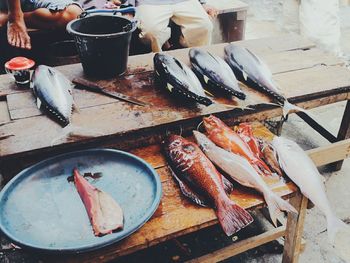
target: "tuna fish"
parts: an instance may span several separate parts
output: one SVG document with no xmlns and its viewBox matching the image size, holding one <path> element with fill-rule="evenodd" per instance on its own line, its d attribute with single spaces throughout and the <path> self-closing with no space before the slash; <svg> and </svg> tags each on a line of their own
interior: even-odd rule
<svg viewBox="0 0 350 263">
<path fill-rule="evenodd" d="M 230 128 L 218 118 L 212 115 L 203 119 L 204 126 L 209 138 L 217 145 L 228 151 L 240 155 L 248 160 L 253 166 L 259 174 L 271 175 L 271 172 L 269 168 L 262 160 L 258 158 L 256 154 L 252 152 L 246 142 L 241 139 L 239 135 Z"/>
<path fill-rule="evenodd" d="M 31 86 L 33 89 L 37 102 L 37 107 L 47 113 L 54 119 L 63 126 L 69 125 L 73 107 L 72 86 L 71 82 L 61 73 L 53 68 L 43 65 L 39 65 L 36 69 L 33 74 L 31 81 Z"/>
<path fill-rule="evenodd" d="M 215 90 L 221 90 L 240 99 L 244 100 L 246 97 L 245 93 L 239 88 L 238 82 L 236 78 L 229 65 L 221 58 L 213 55 L 208 52 L 197 48 L 193 48 L 189 50 L 189 55 L 193 70 L 202 82 L 204 86 L 207 86 Z"/>
<path fill-rule="evenodd" d="M 283 113 L 286 117 L 291 110 L 304 111 L 303 109 L 292 104 L 288 102 L 287 98 L 284 95 L 274 80 L 273 80 L 271 71 L 265 63 L 248 49 L 231 43 L 225 47 L 225 60 L 230 66 L 238 80 L 239 80 L 258 90 L 261 90 L 271 95 L 278 100 L 278 102 L 282 104 L 283 108 Z"/>
<path fill-rule="evenodd" d="M 303 194 L 312 201 L 315 206 L 319 208 L 326 217 L 327 221 L 327 226 L 328 236 L 331 243 L 334 243 L 337 232 L 344 227 L 348 226 L 338 218 L 333 211 L 326 195 L 324 186 L 321 180 L 321 176 L 314 163 L 305 152 L 297 143 L 285 138 L 275 136 L 272 142 L 273 147 L 276 149 L 280 166 L 286 174 L 300 189 Z"/>
<path fill-rule="evenodd" d="M 192 70 L 186 65 L 181 62 L 175 58 L 169 55 L 162 53 L 157 53 L 154 57 L 154 65 L 155 71 L 157 75 L 161 82 L 165 85 L 169 92 L 173 93 L 178 97 L 196 101 L 207 106 L 213 104 L 212 100 L 207 97 L 202 87 L 200 82 Z"/>
<path fill-rule="evenodd" d="M 202 205 L 209 203 L 214 209 L 221 225 L 225 233 L 229 236 L 250 224 L 253 220 L 250 214 L 231 200 L 227 195 L 224 189 L 224 183 L 222 175 L 216 169 L 210 161 L 199 148 L 196 144 L 189 141 L 180 136 L 174 135 L 170 135 L 164 143 L 164 148 L 167 158 L 176 180 L 178 180 L 181 190 L 185 196 L 189 197 L 194 201 Z"/>
<path fill-rule="evenodd" d="M 123 228 L 123 212 L 121 208 L 117 202 L 108 194 L 98 189 L 89 183 L 84 177 L 80 175 L 78 170 L 75 168 L 73 172 L 74 176 L 74 180 L 76 188 L 83 202 L 91 223 L 95 236 L 99 236 L 112 233 L 115 230 Z"/>
<path fill-rule="evenodd" d="M 217 146 L 203 134 L 197 131 L 193 131 L 194 136 L 200 148 L 213 163 L 218 167 L 227 175 L 242 185 L 254 189 L 263 194 L 265 201 L 266 201 L 272 222 L 277 226 L 277 219 L 282 212 L 285 211 L 297 213 L 294 207 L 274 193 L 268 186 L 261 177 L 246 159 L 240 156 L 227 151 Z"/>
</svg>

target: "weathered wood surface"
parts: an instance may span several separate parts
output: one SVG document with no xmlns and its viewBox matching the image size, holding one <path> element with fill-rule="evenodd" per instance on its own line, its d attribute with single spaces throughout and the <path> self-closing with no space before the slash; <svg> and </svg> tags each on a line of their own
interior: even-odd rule
<svg viewBox="0 0 350 263">
<path fill-rule="evenodd" d="M 74 96 L 76 103 L 80 109 L 80 113 L 74 112 L 72 122 L 75 128 L 72 133 L 79 136 L 69 136 L 60 140 L 56 140 L 64 135 L 65 130 L 42 114 L 36 107 L 34 98 L 30 91 L 20 91 L 11 84 L 8 76 L 0 76 L 0 95 L 7 100 L 7 105 L 12 121 L 6 120 L 4 125 L 0 126 L 0 136 L 14 135 L 0 141 L 0 158 L 13 158 L 42 152 L 53 153 L 67 148 L 64 147 L 102 146 L 119 140 L 123 137 L 137 131 L 145 135 L 147 130 L 151 133 L 158 128 L 159 133 L 164 133 L 167 127 L 179 125 L 184 126 L 198 124 L 201 116 L 213 113 L 223 113 L 220 117 L 256 114 L 256 111 L 240 111 L 218 104 L 208 107 L 197 105 L 185 106 L 174 101 L 166 92 L 155 85 L 152 70 L 152 54 L 130 57 L 130 64 L 129 73 L 119 80 L 98 81 L 110 88 L 136 97 L 152 104 L 148 107 L 140 107 L 82 90 L 74 90 Z M 309 105 L 314 107 L 331 103 L 348 98 L 350 82 L 350 72 L 341 66 L 341 61 L 314 48 L 312 44 L 302 38 L 288 35 L 281 38 L 236 42 L 250 48 L 264 59 L 275 74 L 275 79 L 292 102 L 306 102 L 316 98 L 323 98 Z M 269 97 L 248 87 L 242 87 L 248 94 L 246 101 L 240 102 L 219 97 L 216 101 L 220 103 L 243 106 L 259 104 L 272 101 Z M 71 65 L 58 68 L 70 78 L 82 75 L 81 65 Z M 188 64 L 187 49 L 169 52 Z M 222 56 L 224 44 L 204 47 L 214 53 Z M 264 117 L 269 117 L 271 113 L 266 113 Z M 260 106 L 259 111 L 265 109 Z"/>
</svg>

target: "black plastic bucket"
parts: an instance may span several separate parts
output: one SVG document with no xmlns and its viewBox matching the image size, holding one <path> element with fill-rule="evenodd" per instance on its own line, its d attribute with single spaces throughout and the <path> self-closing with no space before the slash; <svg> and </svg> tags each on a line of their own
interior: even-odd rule
<svg viewBox="0 0 350 263">
<path fill-rule="evenodd" d="M 121 16 L 115 15 L 116 11 L 114 11 L 114 15 L 106 14 L 99 14 L 89 15 L 89 13 L 105 13 L 107 10 L 92 10 L 92 11 L 84 12 L 81 17 L 70 22 L 67 26 L 67 30 L 74 38 L 83 68 L 86 75 L 99 78 L 108 78 L 123 74 L 126 70 L 130 43 L 132 33 L 136 28 L 136 22 L 130 20 Z M 113 12 L 111 9 L 107 11 Z M 117 12 L 122 12 L 118 10 Z"/>
</svg>

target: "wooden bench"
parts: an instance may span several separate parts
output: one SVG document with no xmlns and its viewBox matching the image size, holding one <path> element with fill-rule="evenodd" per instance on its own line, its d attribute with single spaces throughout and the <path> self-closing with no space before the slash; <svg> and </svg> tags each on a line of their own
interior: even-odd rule
<svg viewBox="0 0 350 263">
<path fill-rule="evenodd" d="M 128 73 L 122 78 L 98 81 L 98 83 L 153 104 L 147 107 L 136 106 L 107 97 L 82 90 L 74 89 L 73 95 L 81 113 L 74 113 L 72 119 L 73 124 L 90 131 L 99 131 L 96 136 L 74 137 L 60 141 L 53 141 L 61 133 L 61 128 L 37 109 L 31 91 L 18 89 L 8 75 L 0 76 L 0 170 L 7 180 L 24 168 L 43 159 L 65 152 L 93 147 L 111 147 L 130 151 L 146 159 L 157 169 L 162 181 L 164 193 L 161 205 L 152 219 L 137 232 L 121 242 L 101 250 L 82 255 L 61 258 L 56 256 L 56 261 L 69 262 L 87 262 L 106 261 L 159 243 L 165 240 L 186 234 L 217 223 L 216 218 L 212 210 L 190 205 L 184 209 L 185 201 L 174 182 L 170 177 L 163 158 L 159 151 L 159 143 L 167 132 L 178 133 L 181 127 L 184 135 L 189 135 L 190 131 L 196 128 L 204 115 L 215 114 L 230 125 L 242 121 L 255 121 L 281 116 L 282 112 L 279 107 L 265 104 L 271 102 L 271 98 L 246 86 L 241 86 L 247 95 L 247 100 L 238 104 L 242 106 L 255 105 L 255 110 L 243 111 L 227 107 L 223 104 L 238 105 L 237 100 L 220 97 L 215 98 L 217 104 L 207 107 L 193 104 L 185 105 L 175 102 L 164 89 L 158 88 L 154 81 L 152 54 L 130 56 Z M 338 136 L 333 136 L 337 141 L 308 153 L 317 165 L 340 161 L 349 155 L 349 135 L 349 118 L 350 72 L 344 67 L 339 59 L 316 48 L 314 44 L 296 35 L 283 35 L 279 37 L 237 42 L 258 54 L 270 67 L 274 77 L 290 101 L 305 108 L 313 108 L 341 101 L 348 101 Z M 233 245 L 200 259 L 210 262 L 228 257 L 287 234 L 285 245 L 284 262 L 297 262 L 307 199 L 302 197 L 293 184 L 289 183 L 285 187 L 275 190 L 286 198 L 293 198 L 292 202 L 300 212 L 298 216 L 290 215 L 285 226 Z M 255 209 L 264 205 L 260 196 L 255 196 L 244 203 L 239 196 L 245 193 L 239 192 L 231 197 L 247 209 Z M 83 75 L 81 65 L 76 64 L 57 68 L 71 79 Z M 168 52 L 189 65 L 188 49 Z M 223 56 L 224 43 L 204 48 L 214 54 Z M 163 212 L 169 213 L 163 217 Z"/>
</svg>

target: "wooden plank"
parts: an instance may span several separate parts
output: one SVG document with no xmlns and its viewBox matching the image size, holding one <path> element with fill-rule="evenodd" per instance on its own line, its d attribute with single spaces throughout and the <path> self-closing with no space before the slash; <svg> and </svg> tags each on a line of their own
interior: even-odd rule
<svg viewBox="0 0 350 263">
<path fill-rule="evenodd" d="M 222 0 L 218 1 L 214 0 L 208 0 L 207 3 L 209 5 L 214 7 L 218 10 L 219 14 L 233 12 L 243 11 L 248 9 L 248 4 L 245 3 L 237 0 Z"/>
<path fill-rule="evenodd" d="M 297 263 L 299 258 L 300 249 L 304 223 L 308 199 L 299 192 L 298 194 L 289 201 L 297 210 L 298 214 L 289 213 L 287 220 L 286 233 L 282 263 Z"/>
<path fill-rule="evenodd" d="M 6 123 L 10 122 L 10 117 L 8 109 L 8 106 L 6 101 L 1 101 L 0 99 L 0 125 Z"/>
<path fill-rule="evenodd" d="M 342 141 L 331 144 L 314 149 L 308 151 L 309 154 L 312 160 L 319 166 L 346 159 L 350 156 L 350 139 L 347 139 Z"/>
<path fill-rule="evenodd" d="M 234 243 L 221 249 L 219 249 L 209 254 L 187 261 L 187 263 L 207 263 L 218 262 L 226 259 L 246 251 L 261 245 L 272 241 L 281 237 L 285 235 L 285 231 L 286 227 L 285 226 L 281 226 L 263 233 L 256 236 L 251 237 L 236 243 Z"/>
</svg>

